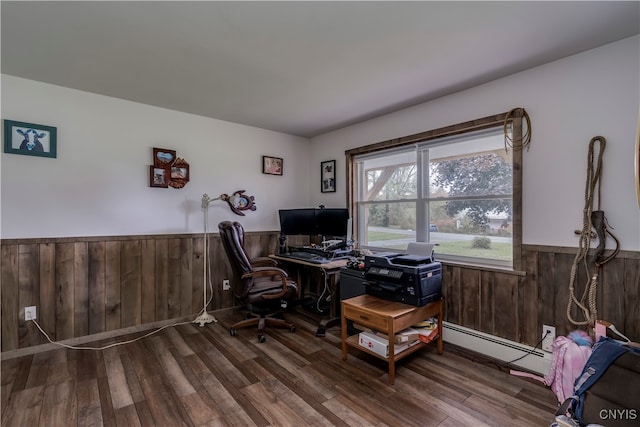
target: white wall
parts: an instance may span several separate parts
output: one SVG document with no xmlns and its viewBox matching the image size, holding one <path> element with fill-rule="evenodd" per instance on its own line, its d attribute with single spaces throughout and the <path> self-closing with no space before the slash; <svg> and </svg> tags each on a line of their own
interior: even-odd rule
<svg viewBox="0 0 640 427">
<path fill-rule="evenodd" d="M 524 244 L 577 247 L 578 242 L 572 230 L 581 228 L 585 186 L 588 143 L 593 136 L 602 135 L 608 140 L 604 158 L 602 206 L 624 250 L 640 250 L 640 216 L 634 188 L 633 151 L 640 101 L 640 37 L 636 36 L 417 106 L 313 138 L 309 147 L 306 139 L 3 75 L 1 84 L 2 118 L 58 127 L 58 159 L 52 159 L 1 153 L 1 238 L 49 237 L 191 233 L 202 232 L 201 196 L 206 192 L 212 197 L 242 189 L 255 196 L 258 209 L 244 217 L 235 216 L 224 204 L 213 202 L 208 220 L 214 226 L 222 219 L 239 219 L 248 230 L 278 230 L 277 208 L 325 205 L 329 207 L 345 207 L 346 193 L 344 150 L 523 107 L 532 118 L 533 138 L 530 151 L 524 153 Z M 191 165 L 191 181 L 183 190 L 148 188 L 148 167 L 153 146 L 177 150 Z M 337 193 L 320 193 L 320 161 L 337 159 Z M 284 157 L 284 177 L 261 174 L 260 162 L 263 154 Z"/>
<path fill-rule="evenodd" d="M 524 153 L 523 240 L 524 244 L 577 247 L 579 242 L 573 231 L 582 228 L 588 147 L 591 138 L 600 135 L 606 138 L 602 183 L 602 207 L 624 250 L 640 250 L 640 217 L 634 185 L 634 148 L 639 111 L 640 89 L 640 37 L 636 36 L 507 77 L 464 91 L 375 119 L 312 138 L 311 169 L 322 160 L 337 159 L 337 192 L 327 195 L 312 191 L 311 205 L 345 205 L 346 195 L 344 150 L 508 111 L 515 107 L 524 107 L 531 117 L 533 131 L 530 150 Z"/>
<path fill-rule="evenodd" d="M 213 197 L 243 189 L 256 198 L 257 210 L 243 217 L 233 214 L 224 202 L 212 202 L 208 221 L 216 233 L 219 220 L 238 219 L 248 231 L 279 229 L 277 209 L 309 206 L 308 140 L 288 135 L 150 106 L 9 76 L 2 75 L 1 87 L 2 118 L 57 127 L 57 159 L 1 153 L 1 238 L 64 237 L 160 234 L 167 233 L 198 233 L 203 231 L 202 194 L 206 193 Z M 152 147 L 173 149 L 190 164 L 190 182 L 182 189 L 149 188 L 149 166 L 152 162 Z M 284 158 L 284 176 L 263 175 L 261 167 L 262 154 Z"/>
</svg>

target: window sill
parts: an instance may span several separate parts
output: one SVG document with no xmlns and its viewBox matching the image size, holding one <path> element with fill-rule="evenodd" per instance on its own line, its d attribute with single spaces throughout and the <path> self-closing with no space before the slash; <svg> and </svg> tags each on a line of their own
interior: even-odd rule
<svg viewBox="0 0 640 427">
<path fill-rule="evenodd" d="M 476 264 L 465 262 L 459 262 L 447 260 L 442 260 L 438 259 L 436 260 L 445 266 L 452 266 L 473 269 L 477 270 L 490 271 L 520 276 L 527 276 L 525 271 L 514 270 L 510 268 L 496 266 L 492 266 L 481 264 Z"/>
</svg>

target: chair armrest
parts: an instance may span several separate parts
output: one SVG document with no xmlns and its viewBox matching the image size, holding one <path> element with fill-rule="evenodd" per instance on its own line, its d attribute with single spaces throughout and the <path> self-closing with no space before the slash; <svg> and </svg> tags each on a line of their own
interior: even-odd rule
<svg viewBox="0 0 640 427">
<path fill-rule="evenodd" d="M 275 299 L 282 298 L 288 291 L 287 280 L 288 274 L 283 270 L 279 268 L 275 267 L 258 267 L 251 272 L 243 274 L 241 279 L 252 278 L 270 276 L 276 276 L 281 278 L 282 284 L 282 290 L 275 294 L 261 295 L 265 299 Z"/>
<path fill-rule="evenodd" d="M 251 265 L 255 267 L 276 267 L 278 264 L 276 260 L 268 257 L 257 257 L 250 260 Z"/>
</svg>

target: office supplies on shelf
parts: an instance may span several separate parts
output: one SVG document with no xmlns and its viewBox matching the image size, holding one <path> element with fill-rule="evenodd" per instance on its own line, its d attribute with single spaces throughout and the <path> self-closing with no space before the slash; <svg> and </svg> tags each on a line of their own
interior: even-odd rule
<svg viewBox="0 0 640 427">
<path fill-rule="evenodd" d="M 358 342 L 360 346 L 364 347 L 385 358 L 389 358 L 389 343 L 388 339 L 382 336 L 360 331 Z M 418 344 L 419 341 L 415 340 L 410 342 L 405 342 L 401 344 L 396 344 L 394 347 L 394 356 L 414 345 Z"/>
</svg>

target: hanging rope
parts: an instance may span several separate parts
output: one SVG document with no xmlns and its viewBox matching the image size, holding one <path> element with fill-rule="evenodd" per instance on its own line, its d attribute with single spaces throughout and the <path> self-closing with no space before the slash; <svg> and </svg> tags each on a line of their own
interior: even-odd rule
<svg viewBox="0 0 640 427">
<path fill-rule="evenodd" d="M 507 113 L 504 120 L 503 128 L 505 144 L 505 152 L 510 148 L 514 150 L 521 150 L 526 147 L 528 152 L 531 140 L 532 128 L 530 118 L 528 114 L 524 108 L 514 108 Z M 511 115 L 520 110 L 521 110 L 526 123 L 526 129 L 524 133 L 518 141 L 514 141 L 512 137 L 509 134 L 509 126 L 511 123 Z"/>
<path fill-rule="evenodd" d="M 588 263 L 586 256 L 590 248 L 590 242 L 592 233 L 591 226 L 591 219 L 593 210 L 595 193 L 597 186 L 597 195 L 598 211 L 600 211 L 601 195 L 601 187 L 602 157 L 606 144 L 605 138 L 601 136 L 592 137 L 589 145 L 586 186 L 585 190 L 585 203 L 583 211 L 583 227 L 580 233 L 579 249 L 572 265 L 569 288 L 569 301 L 567 307 L 567 318 L 573 325 L 581 325 L 594 324 L 597 317 L 596 294 L 599 270 L 603 263 L 596 261 L 594 275 L 590 274 Z M 578 266 L 582 261 L 586 274 L 590 278 L 586 284 L 582 297 L 579 301 L 575 294 L 575 283 L 577 275 Z M 571 308 L 574 303 L 582 312 L 585 320 L 581 321 L 573 319 L 571 312 Z M 595 142 L 599 142 L 599 151 L 594 170 Z M 601 245 L 605 242 L 600 241 Z M 611 258 L 610 256 L 605 262 Z"/>
</svg>

